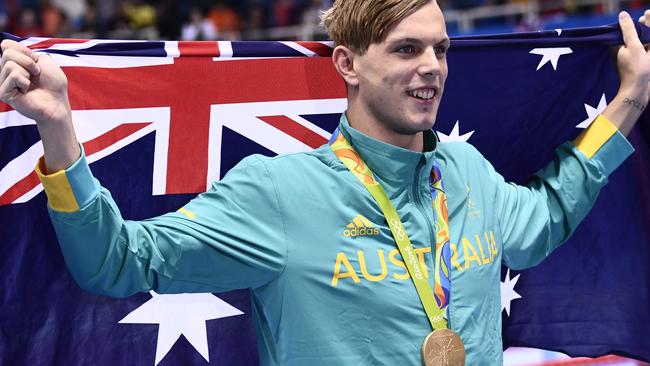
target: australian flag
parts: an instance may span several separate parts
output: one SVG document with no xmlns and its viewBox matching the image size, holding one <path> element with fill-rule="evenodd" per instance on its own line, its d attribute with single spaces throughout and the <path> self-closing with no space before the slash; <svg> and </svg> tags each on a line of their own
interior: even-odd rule
<svg viewBox="0 0 650 366">
<path fill-rule="evenodd" d="M 142 219 L 177 209 L 252 152 L 268 155 L 309 150 L 326 143 L 346 106 L 345 87 L 330 63 L 331 42 L 154 42 L 28 38 L 19 40 L 37 52 L 48 54 L 62 66 L 68 78 L 74 125 L 95 175 L 112 193 L 126 219 Z M 43 151 L 34 122 L 0 104 L 0 282 L 0 364 L 17 365 L 117 364 L 122 365 L 258 365 L 248 290 L 217 294 L 160 295 L 153 292 L 116 300 L 81 291 L 67 272 L 46 211 L 46 199 L 32 168 Z M 618 354 L 650 362 L 650 225 L 650 123 L 645 115 L 629 137 L 637 152 L 614 173 L 592 211 L 569 242 L 534 269 L 515 273 L 504 269 L 502 291 L 505 346 L 526 346 L 561 351 L 578 357 Z M 521 184 L 551 159 L 556 146 L 577 136 L 613 98 L 619 84 L 611 49 L 623 41 L 618 26 L 506 35 L 453 38 L 448 60 L 450 72 L 435 128 L 441 141 L 466 141 L 477 147 L 507 179 Z M 637 25 L 643 41 L 650 42 L 650 31 Z"/>
</svg>

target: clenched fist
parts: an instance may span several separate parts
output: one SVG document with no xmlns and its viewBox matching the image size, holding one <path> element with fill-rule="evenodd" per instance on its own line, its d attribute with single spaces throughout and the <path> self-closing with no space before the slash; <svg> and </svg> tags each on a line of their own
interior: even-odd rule
<svg viewBox="0 0 650 366">
<path fill-rule="evenodd" d="M 69 112 L 69 104 L 67 94 L 67 79 L 61 68 L 52 61 L 48 56 L 36 54 L 25 46 L 11 40 L 4 40 L 0 45 L 2 52 L 2 56 L 0 60 L 0 99 L 11 106 L 17 111 L 26 117 L 36 120 L 38 124 L 64 120 Z"/>
<path fill-rule="evenodd" d="M 0 45 L 2 56 L 0 60 L 0 99 L 11 106 L 22 115 L 36 121 L 43 144 L 47 172 L 52 172 L 68 168 L 80 155 L 80 148 L 76 138 L 71 118 L 71 111 L 67 91 L 67 79 L 61 68 L 57 65 L 46 55 L 38 55 L 23 45 L 11 40 L 4 40 Z"/>
</svg>

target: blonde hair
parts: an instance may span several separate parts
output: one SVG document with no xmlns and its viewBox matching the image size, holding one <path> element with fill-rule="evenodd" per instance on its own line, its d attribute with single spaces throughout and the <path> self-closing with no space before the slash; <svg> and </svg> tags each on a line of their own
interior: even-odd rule
<svg viewBox="0 0 650 366">
<path fill-rule="evenodd" d="M 321 14 L 321 23 L 325 28 L 329 36 L 333 40 L 335 45 L 343 45 L 360 54 L 364 54 L 371 43 L 380 43 L 384 39 L 387 29 L 394 23 L 401 20 L 425 5 L 436 0 L 335 0 L 333 6 Z"/>
</svg>

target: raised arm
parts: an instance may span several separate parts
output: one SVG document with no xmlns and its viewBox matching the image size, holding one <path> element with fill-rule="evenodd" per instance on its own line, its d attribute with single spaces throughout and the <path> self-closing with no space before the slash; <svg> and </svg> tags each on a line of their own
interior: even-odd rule
<svg viewBox="0 0 650 366">
<path fill-rule="evenodd" d="M 0 78 L 0 98 L 21 114 L 36 121 L 44 148 L 44 160 L 38 164 L 37 171 L 48 197 L 48 209 L 67 265 L 73 277 L 82 288 L 97 293 L 114 296 L 128 296 L 138 291 L 177 292 L 220 292 L 235 289 L 261 286 L 277 277 L 284 268 L 287 253 L 284 223 L 271 175 L 264 161 L 258 157 L 251 157 L 241 162 L 222 179 L 178 211 L 143 221 L 124 220 L 114 200 L 92 175 L 73 128 L 65 74 L 48 56 L 35 54 L 25 46 L 10 40 L 1 42 L 2 54 Z"/>
<path fill-rule="evenodd" d="M 619 15 L 619 22 L 623 35 L 624 45 L 619 48 L 617 55 L 617 62 L 620 79 L 620 84 L 618 93 L 603 112 L 603 116 L 607 118 L 623 135 L 627 136 L 639 118 L 646 107 L 649 99 L 650 61 L 650 53 L 640 41 L 633 22 L 629 14 L 622 11 Z M 650 9 L 638 20 L 645 25 L 650 24 Z"/>
<path fill-rule="evenodd" d="M 618 50 L 617 63 L 621 81 L 618 93 L 605 110 L 574 142 L 564 144 L 557 149 L 555 158 L 525 186 L 508 184 L 487 162 L 485 166 L 488 178 L 496 183 L 495 206 L 502 233 L 504 262 L 509 268 L 522 269 L 535 265 L 545 258 L 571 235 L 592 207 L 601 189 L 608 182 L 608 176 L 632 153 L 633 148 L 623 136 L 629 134 L 646 106 L 649 96 L 650 56 L 640 41 L 633 22 L 627 13 L 622 12 L 619 18 L 625 44 Z M 650 18 L 650 11 L 641 18 L 644 25 Z"/>
<path fill-rule="evenodd" d="M 75 133 L 71 118 L 71 111 L 67 91 L 67 79 L 61 68 L 52 61 L 48 56 L 35 53 L 25 46 L 12 40 L 6 39 L 0 44 L 2 55 L 0 62 L 0 99 L 11 106 L 18 112 L 24 116 L 35 120 L 43 143 L 45 160 L 47 171 L 54 172 L 67 168 L 80 157 L 80 149 Z"/>
</svg>

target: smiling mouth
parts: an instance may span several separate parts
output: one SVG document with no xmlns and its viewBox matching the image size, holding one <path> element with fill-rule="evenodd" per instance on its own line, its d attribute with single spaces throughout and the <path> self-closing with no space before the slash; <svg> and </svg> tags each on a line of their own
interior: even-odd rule
<svg viewBox="0 0 650 366">
<path fill-rule="evenodd" d="M 436 89 L 432 88 L 421 88 L 423 89 L 419 89 L 407 91 L 407 94 L 410 96 L 418 99 L 427 101 L 428 100 L 432 100 L 437 94 Z"/>
</svg>

